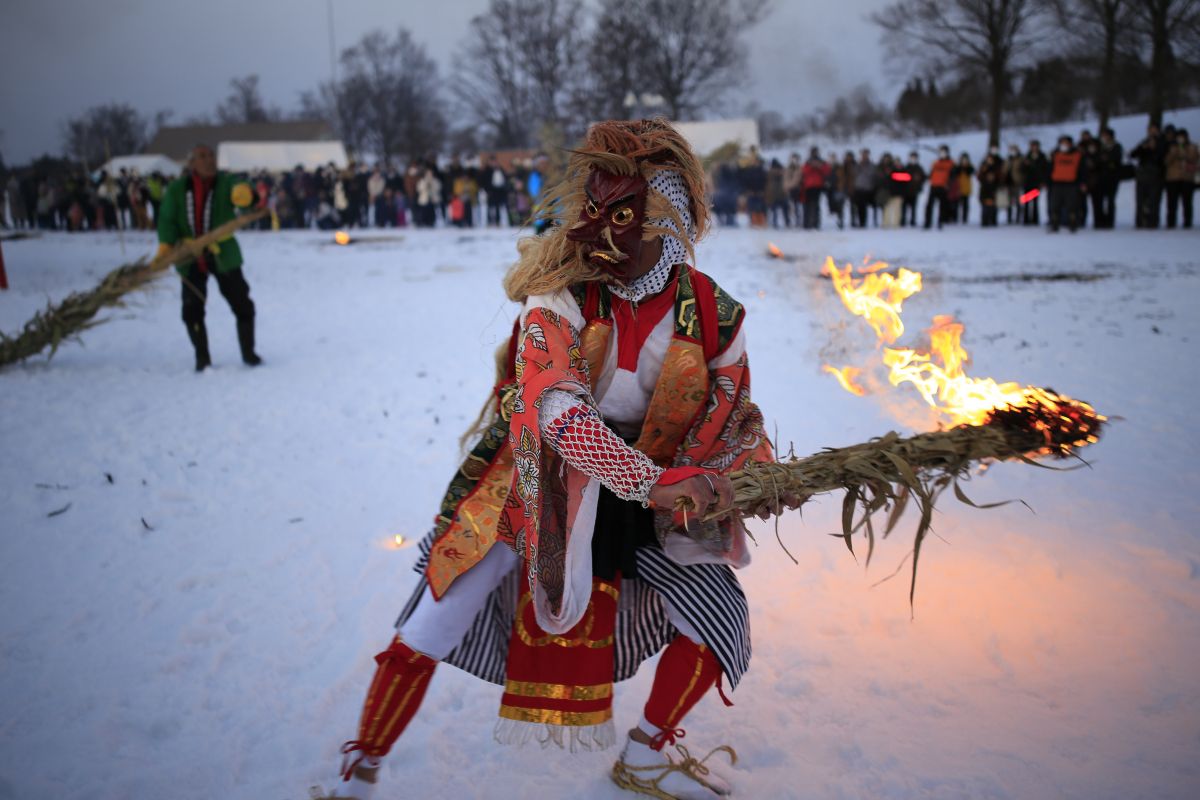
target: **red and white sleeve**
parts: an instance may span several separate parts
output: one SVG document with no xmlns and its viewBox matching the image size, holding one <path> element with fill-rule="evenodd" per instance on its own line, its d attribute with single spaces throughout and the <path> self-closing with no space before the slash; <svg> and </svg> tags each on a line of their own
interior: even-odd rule
<svg viewBox="0 0 1200 800">
<path fill-rule="evenodd" d="M 596 409 L 574 394 L 560 390 L 551 390 L 545 394 L 538 414 L 544 440 L 573 467 L 596 479 L 622 499 L 639 501 L 644 505 L 648 504 L 649 491 L 664 471 L 644 454 L 629 445 L 605 425 Z"/>
</svg>

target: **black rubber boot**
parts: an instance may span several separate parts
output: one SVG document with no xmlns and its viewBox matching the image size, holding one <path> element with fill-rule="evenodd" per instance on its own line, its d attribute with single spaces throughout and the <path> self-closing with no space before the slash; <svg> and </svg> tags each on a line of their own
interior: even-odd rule
<svg viewBox="0 0 1200 800">
<path fill-rule="evenodd" d="M 187 330 L 195 351 L 195 372 L 201 372 L 212 364 L 209 351 L 207 333 L 203 322 L 188 325 Z"/>
<path fill-rule="evenodd" d="M 237 333 L 243 361 L 247 366 L 256 366 L 262 363 L 262 359 L 255 353 L 255 341 L 254 318 L 251 317 L 237 320 Z"/>
</svg>

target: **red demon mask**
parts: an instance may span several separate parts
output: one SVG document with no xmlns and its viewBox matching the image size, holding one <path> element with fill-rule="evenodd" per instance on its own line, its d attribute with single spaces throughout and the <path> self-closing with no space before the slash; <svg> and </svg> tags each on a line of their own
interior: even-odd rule
<svg viewBox="0 0 1200 800">
<path fill-rule="evenodd" d="M 583 256 L 590 263 L 607 271 L 622 282 L 631 270 L 637 268 L 642 246 L 642 230 L 645 214 L 647 183 L 640 175 L 620 176 L 598 169 L 593 169 L 585 184 L 586 198 L 579 219 L 567 232 L 567 239 L 584 244 Z"/>
</svg>

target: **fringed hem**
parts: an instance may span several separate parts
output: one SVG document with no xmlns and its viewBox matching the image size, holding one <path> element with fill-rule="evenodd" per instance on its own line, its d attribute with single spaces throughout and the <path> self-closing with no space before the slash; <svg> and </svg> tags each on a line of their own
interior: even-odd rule
<svg viewBox="0 0 1200 800">
<path fill-rule="evenodd" d="M 528 722 L 503 718 L 497 721 L 493 735 L 498 744 L 521 747 L 535 740 L 543 749 L 554 746 L 574 752 L 604 751 L 616 744 L 616 732 L 614 723 L 611 718 L 600 724 L 587 726 L 563 726 L 538 722 Z"/>
</svg>

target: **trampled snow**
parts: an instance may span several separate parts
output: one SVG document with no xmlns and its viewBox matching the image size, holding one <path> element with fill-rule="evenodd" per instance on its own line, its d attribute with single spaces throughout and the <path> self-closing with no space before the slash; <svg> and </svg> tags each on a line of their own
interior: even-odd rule
<svg viewBox="0 0 1200 800">
<path fill-rule="evenodd" d="M 306 798 L 310 784 L 334 784 L 338 746 L 352 735 L 373 663 L 412 584 L 415 549 L 389 547 L 396 533 L 414 539 L 426 531 L 458 456 L 457 439 L 489 393 L 492 353 L 511 327 L 515 307 L 503 300 L 498 281 L 514 253 L 515 231 L 398 231 L 402 239 L 335 248 L 327 235 L 308 232 L 241 234 L 266 365 L 252 370 L 239 364 L 232 316 L 213 286 L 208 308 L 215 369 L 195 376 L 171 275 L 56 355 L 0 371 L 0 798 L 79 800 L 102 798 Z M 740 575 L 752 603 L 755 655 L 732 709 L 708 696 L 684 724 L 693 754 L 726 742 L 738 749 L 737 796 L 757 798 L 1189 798 L 1200 796 L 1200 465 L 1196 399 L 1200 394 L 1200 235 L 1192 231 L 1047 233 L 1033 228 L 942 231 L 717 231 L 699 250 L 699 265 L 745 304 L 755 395 L 779 441 L 799 454 L 931 425 L 901 389 L 888 400 L 847 395 L 819 366 L 870 358 L 871 342 L 817 274 L 825 255 L 856 263 L 868 255 L 926 272 L 926 288 L 904 306 L 911 342 L 937 313 L 955 313 L 965 324 L 972 374 L 1053 387 L 1121 417 L 1086 455 L 1092 468 L 1059 472 L 998 464 L 964 487 L 975 501 L 1026 500 L 983 512 L 944 497 L 922 556 L 914 610 L 908 607 L 907 565 L 885 583 L 911 549 L 911 518 L 878 549 L 868 570 L 837 539 L 841 497 L 826 497 L 780 519 L 778 534 L 800 563 L 791 563 L 767 523 L 755 523 L 755 562 Z M 615 754 L 505 749 L 491 742 L 500 689 L 443 667 L 418 717 L 383 768 L 380 797 L 622 797 L 606 774 Z M 0 295 L 0 329 L 11 334 L 46 301 L 89 286 L 124 260 L 114 234 L 54 234 L 2 244 L 12 289 Z M 618 726 L 634 724 L 649 687 L 653 663 L 617 691 Z M 129 235 L 130 257 L 153 250 L 150 235 Z M 1069 272 L 1096 280 L 1040 281 L 1014 277 Z M 768 259 L 769 240 L 795 260 Z"/>
</svg>

